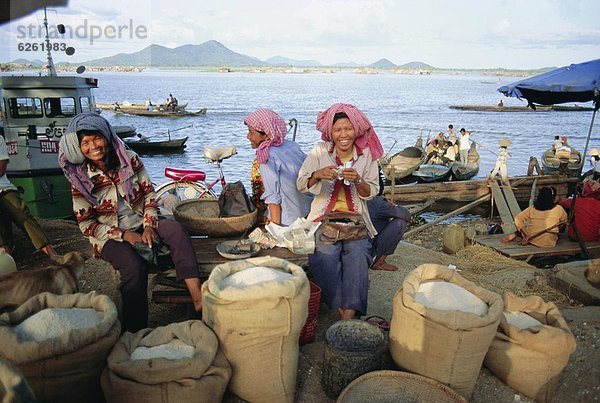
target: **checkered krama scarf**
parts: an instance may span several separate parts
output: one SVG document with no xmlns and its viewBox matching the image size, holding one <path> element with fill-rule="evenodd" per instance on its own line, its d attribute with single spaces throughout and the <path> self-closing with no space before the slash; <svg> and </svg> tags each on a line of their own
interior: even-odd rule
<svg viewBox="0 0 600 403">
<path fill-rule="evenodd" d="M 263 164 L 267 162 L 269 158 L 269 148 L 272 146 L 279 146 L 282 144 L 286 134 L 287 133 L 285 121 L 274 111 L 266 108 L 261 108 L 251 114 L 244 120 L 244 124 L 256 130 L 263 132 L 267 134 L 267 139 L 260 144 L 256 151 L 256 159 L 259 164 Z"/>
</svg>

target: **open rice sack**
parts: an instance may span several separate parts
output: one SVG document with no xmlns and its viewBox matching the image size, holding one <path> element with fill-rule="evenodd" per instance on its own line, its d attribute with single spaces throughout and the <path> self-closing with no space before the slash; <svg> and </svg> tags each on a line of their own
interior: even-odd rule
<svg viewBox="0 0 600 403">
<path fill-rule="evenodd" d="M 209 278 L 202 286 L 203 302 L 203 321 L 216 333 L 221 348 L 232 367 L 233 371 L 229 389 L 242 399 L 253 402 L 293 402 L 295 392 L 299 350 L 299 335 L 306 321 L 310 289 L 308 280 L 302 268 L 282 259 L 270 257 L 259 257 L 223 264 L 214 268 Z"/>
<path fill-rule="evenodd" d="M 106 362 L 106 356 L 120 335 L 120 324 L 117 318 L 117 309 L 109 297 L 92 292 L 87 294 L 56 295 L 48 293 L 43 293 L 31 298 L 14 311 L 0 316 L 0 356 L 15 364 L 24 375 L 39 401 L 90 402 L 103 400 L 100 384 L 100 376 Z"/>
<path fill-rule="evenodd" d="M 544 302 L 542 298 L 535 296 L 522 298 L 510 293 L 504 293 L 503 298 L 505 306 L 496 337 L 492 342 L 485 359 L 484 364 L 500 379 L 516 390 L 539 402 L 547 402 L 551 401 L 559 381 L 560 376 L 576 346 L 575 338 L 555 304 L 551 302 Z"/>
<path fill-rule="evenodd" d="M 9 362 L 4 360 L 0 359 L 0 402 L 5 403 L 31 403 L 36 402 L 35 396 L 21 372 Z"/>
<path fill-rule="evenodd" d="M 423 264 L 408 274 L 394 298 L 390 334 L 390 351 L 393 359 L 398 366 L 410 371 L 436 380 L 450 387 L 468 399 L 475 385 L 484 357 L 496 332 L 503 306 L 500 295 L 479 287 L 462 277 L 455 271 L 444 266 L 433 264 Z M 437 291 L 434 287 L 439 287 L 441 291 Z"/>
<path fill-rule="evenodd" d="M 202 321 L 191 320 L 153 329 L 144 329 L 134 333 L 125 333 L 117 342 L 107 358 L 108 364 L 102 375 L 102 388 L 107 401 L 128 403 L 136 401 L 151 402 L 218 402 L 222 400 L 231 375 L 231 367 L 218 348 L 218 341 L 215 335 Z"/>
</svg>

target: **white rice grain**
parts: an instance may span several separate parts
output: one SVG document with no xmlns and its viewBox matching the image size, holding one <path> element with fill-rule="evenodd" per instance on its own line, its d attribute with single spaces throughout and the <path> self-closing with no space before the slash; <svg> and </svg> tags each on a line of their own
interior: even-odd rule
<svg viewBox="0 0 600 403">
<path fill-rule="evenodd" d="M 90 308 L 47 308 L 36 313 L 12 328 L 20 341 L 31 341 L 42 342 L 65 334 L 77 329 L 84 329 L 96 326 L 101 322 L 102 317 L 100 313 Z"/>
<path fill-rule="evenodd" d="M 423 305 L 428 308 L 440 310 L 457 311 L 472 313 L 481 316 L 487 315 L 488 307 L 486 303 L 472 293 L 457 285 L 449 282 L 441 281 L 421 283 L 415 295 L 415 301 Z"/>
<path fill-rule="evenodd" d="M 229 276 L 222 281 L 222 288 L 231 287 L 242 289 L 250 286 L 272 282 L 284 283 L 288 281 L 292 278 L 292 275 L 269 267 L 257 266 L 241 270 L 232 275 Z"/>
<path fill-rule="evenodd" d="M 175 339 L 170 342 L 152 347 L 148 347 L 140 346 L 135 349 L 130 356 L 130 360 L 146 360 L 156 358 L 163 358 L 171 360 L 177 360 L 187 358 L 192 358 L 195 350 L 194 347 L 187 344 L 178 339 Z"/>
<path fill-rule="evenodd" d="M 517 327 L 522 330 L 527 329 L 531 327 L 544 325 L 541 322 L 529 315 L 523 312 L 515 311 L 505 311 L 503 313 L 508 323 L 512 325 Z"/>
</svg>

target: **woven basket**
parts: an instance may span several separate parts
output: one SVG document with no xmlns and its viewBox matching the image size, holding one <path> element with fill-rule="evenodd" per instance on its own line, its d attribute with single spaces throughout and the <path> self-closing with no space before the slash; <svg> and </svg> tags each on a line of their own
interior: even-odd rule
<svg viewBox="0 0 600 403">
<path fill-rule="evenodd" d="M 361 376 L 353 381 L 345 388 L 337 399 L 337 403 L 343 403 L 384 402 L 388 403 L 415 402 L 434 402 L 438 403 L 467 402 L 464 398 L 450 388 L 438 382 L 420 375 L 405 372 L 388 370 L 369 372 Z"/>
<path fill-rule="evenodd" d="M 257 221 L 257 210 L 245 215 L 236 217 L 219 217 L 220 212 L 217 199 L 195 199 L 180 202 L 173 210 L 174 219 L 186 226 L 190 232 L 217 237 L 223 237 L 242 234 L 247 230 L 253 227 Z"/>
<path fill-rule="evenodd" d="M 310 281 L 310 296 L 308 302 L 308 316 L 305 324 L 300 334 L 299 341 L 300 345 L 310 343 L 314 341 L 318 322 L 318 317 L 321 295 L 321 290 L 319 286 L 314 283 L 315 282 Z"/>
</svg>

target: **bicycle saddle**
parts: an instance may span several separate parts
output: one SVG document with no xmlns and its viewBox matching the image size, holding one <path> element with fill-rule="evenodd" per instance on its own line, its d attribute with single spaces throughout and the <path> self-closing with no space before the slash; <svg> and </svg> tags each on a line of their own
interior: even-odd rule
<svg viewBox="0 0 600 403">
<path fill-rule="evenodd" d="M 219 162 L 232 156 L 238 153 L 234 146 L 225 146 L 221 147 L 204 147 L 204 156 L 211 162 Z"/>
<path fill-rule="evenodd" d="M 165 167 L 164 172 L 165 176 L 175 181 L 201 181 L 205 180 L 206 176 L 205 172 L 200 170 L 184 169 L 175 168 L 169 167 Z"/>
</svg>

